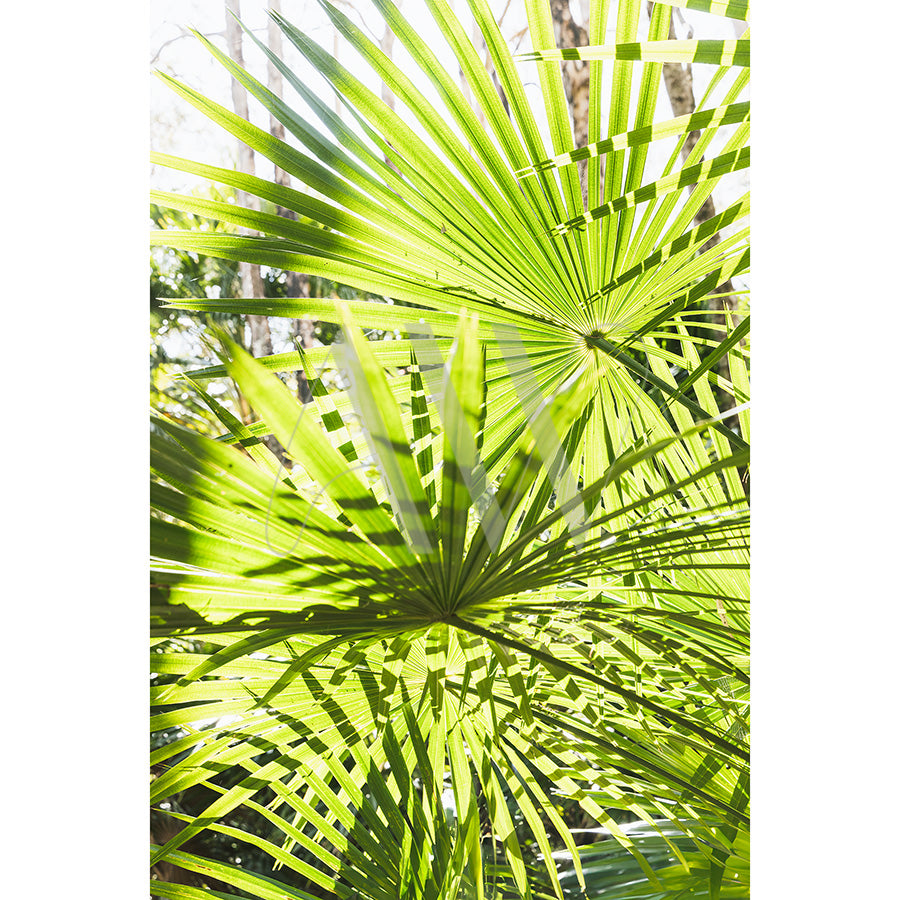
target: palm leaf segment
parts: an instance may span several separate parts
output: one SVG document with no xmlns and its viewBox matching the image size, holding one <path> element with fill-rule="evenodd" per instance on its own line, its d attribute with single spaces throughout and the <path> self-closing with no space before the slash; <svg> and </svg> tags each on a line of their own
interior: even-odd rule
<svg viewBox="0 0 900 900">
<path fill-rule="evenodd" d="M 217 830 L 227 812 L 267 788 L 276 795 L 263 814 L 287 837 L 286 847 L 243 833 L 239 835 L 337 895 L 371 885 L 361 896 L 438 896 L 440 885 L 484 884 L 478 795 L 487 803 L 490 831 L 520 892 L 529 894 L 529 880 L 511 809 L 525 819 L 545 861 L 546 877 L 560 890 L 547 832 L 557 832 L 577 861 L 577 849 L 553 802 L 554 792 L 574 798 L 633 852 L 651 879 L 652 871 L 604 806 L 629 808 L 648 822 L 664 814 L 725 860 L 731 852 L 719 829 L 740 830 L 746 821 L 737 787 L 746 758 L 741 632 L 720 623 L 713 600 L 696 590 L 697 573 L 729 573 L 745 539 L 746 516 L 742 509 L 696 510 L 683 500 L 687 482 L 583 520 L 585 502 L 664 450 L 665 443 L 624 454 L 600 480 L 542 517 L 548 486 L 564 494 L 565 444 L 541 458 L 548 429 L 569 436 L 580 418 L 578 385 L 571 385 L 535 416 L 497 490 L 472 496 L 479 479 L 478 437 L 489 414 L 476 320 L 464 318 L 443 373 L 444 393 L 458 398 L 456 411 L 446 402 L 441 475 L 428 468 L 428 406 L 417 403 L 416 439 L 403 429 L 398 406 L 370 343 L 346 320 L 346 361 L 377 477 L 370 490 L 349 421 L 328 419 L 348 434 L 343 453 L 278 380 L 233 344 L 226 367 L 298 463 L 288 480 L 271 459 L 261 466 L 234 448 L 163 421 L 153 442 L 154 518 L 154 631 L 161 636 L 201 634 L 213 647 L 208 654 L 154 653 L 154 670 L 179 678 L 157 692 L 154 729 L 188 728 L 188 734 L 156 752 L 154 763 L 179 760 L 153 783 L 157 802 L 232 766 L 248 774 L 156 854 L 188 869 L 202 864 L 179 848 L 210 821 Z M 692 483 L 746 461 L 741 453 L 687 479 Z M 224 715 L 235 721 L 194 733 L 189 723 Z M 692 711 L 694 694 L 711 691 L 716 708 Z M 446 777 L 456 813 L 449 823 L 444 812 Z M 678 598 L 664 615 L 655 590 Z M 417 366 L 409 377 L 414 398 L 423 392 Z M 258 439 L 246 433 L 241 443 L 261 455 Z M 632 525 L 612 535 L 609 523 L 629 519 Z M 316 856 L 310 864 L 289 851 L 297 847 Z M 239 877 L 216 863 L 216 878 Z M 586 588 L 587 575 L 604 585 L 598 592 Z"/>
<path fill-rule="evenodd" d="M 270 137 L 174 80 L 175 90 L 315 192 L 310 194 L 169 156 L 156 160 L 236 187 L 297 213 L 297 220 L 163 194 L 157 202 L 256 229 L 263 238 L 165 232 L 158 243 L 311 273 L 404 302 L 389 315 L 410 340 L 368 344 L 349 328 L 358 391 L 327 397 L 302 417 L 281 387 L 233 348 L 226 366 L 264 419 L 258 428 L 222 420 L 259 466 L 234 449 L 163 423 L 154 447 L 157 634 L 204 634 L 209 654 L 156 653 L 154 670 L 179 678 L 162 696 L 154 728 L 185 727 L 187 735 L 159 751 L 157 762 L 176 761 L 153 785 L 157 801 L 232 766 L 248 774 L 156 854 L 260 895 L 283 889 L 180 849 L 193 834 L 267 788 L 276 794 L 264 813 L 288 839 L 284 846 L 263 842 L 272 857 L 340 896 L 448 896 L 484 885 L 483 838 L 497 845 L 520 892 L 529 892 L 528 861 L 512 826 L 512 809 L 529 824 L 554 892 L 560 891 L 546 835 L 551 827 L 579 857 L 552 801 L 555 793 L 575 798 L 626 846 L 652 882 L 646 859 L 603 807 L 627 808 L 645 820 L 674 819 L 708 866 L 711 895 L 744 867 L 733 854 L 746 825 L 745 609 L 744 494 L 735 466 L 746 462 L 747 413 L 706 433 L 695 422 L 718 419 L 713 390 L 746 400 L 746 363 L 738 332 L 698 339 L 691 312 L 718 284 L 748 268 L 745 230 L 705 250 L 710 237 L 748 214 L 746 197 L 697 228 L 691 221 L 719 179 L 747 165 L 746 73 L 721 66 L 694 116 L 653 123 L 664 45 L 643 57 L 626 48 L 590 55 L 592 83 L 600 84 L 603 59 L 614 60 L 607 139 L 601 137 L 599 91 L 592 96 L 591 145 L 573 149 L 556 64 L 541 61 L 539 72 L 553 147 L 546 151 L 516 67 L 485 2 L 469 2 L 496 67 L 502 98 L 445 2 L 428 0 L 476 97 L 476 111 L 391 3 L 377 2 L 385 18 L 436 88 L 449 114 L 446 122 L 409 80 L 337 10 L 323 2 L 335 24 L 416 118 L 413 128 L 291 24 L 277 20 L 288 39 L 326 76 L 355 118 L 351 129 L 274 59 L 332 137 L 307 122 L 209 45 L 211 50 L 286 126 L 308 153 Z M 441 413 L 445 439 L 432 442 L 429 405 L 414 351 L 423 332 L 448 369 Z M 330 300 L 278 301 L 188 301 L 185 308 L 338 318 Z M 284 443 L 315 490 L 282 477 L 257 438 L 270 430 Z M 642 184 L 649 142 L 675 135 L 676 147 L 660 178 Z M 619 3 L 616 48 L 635 44 L 639 3 Z M 537 46 L 552 46 L 548 6 L 532 1 L 528 19 Z M 261 360 L 272 371 L 321 364 L 315 352 Z M 357 324 L 383 326 L 384 305 L 349 303 Z M 355 402 L 371 440 L 367 455 L 347 429 Z M 648 39 L 664 42 L 670 8 L 657 3 Z M 591 41 L 601 48 L 608 10 L 601 2 L 591 17 Z M 713 62 L 716 48 L 669 47 L 675 57 Z M 203 714 L 237 716 L 237 723 L 192 733 Z M 714 137 L 727 126 L 734 130 L 717 156 L 702 158 Z M 709 348 L 731 368 L 727 381 L 697 351 Z M 541 458 L 553 435 L 565 435 L 565 457 Z M 701 137 L 680 169 L 679 149 L 692 129 Z M 587 204 L 583 204 L 574 163 L 587 164 Z M 451 785 L 456 818 L 444 816 L 443 779 Z M 385 377 L 381 368 L 411 363 L 413 375 Z M 362 456 L 383 466 L 370 487 Z M 675 366 L 694 374 L 679 386 L 671 372 Z M 487 804 L 488 827 L 478 825 L 479 801 Z M 743 63 L 735 46 L 718 61 Z M 634 77 L 638 111 L 628 121 Z"/>
<path fill-rule="evenodd" d="M 644 434 L 658 440 L 719 413 L 711 383 L 739 406 L 746 402 L 744 349 L 698 319 L 701 302 L 721 284 L 748 269 L 747 229 L 739 227 L 750 211 L 746 195 L 709 222 L 693 227 L 693 219 L 720 180 L 748 165 L 749 113 L 746 67 L 729 65 L 727 52 L 704 46 L 698 60 L 722 62 L 695 114 L 655 123 L 663 59 L 681 60 L 685 42 L 666 42 L 671 6 L 656 4 L 649 29 L 654 61 L 639 63 L 626 53 L 613 53 L 610 111 L 601 111 L 603 60 L 592 62 L 591 144 L 574 149 L 558 63 L 541 61 L 538 69 L 553 149 L 548 153 L 518 68 L 484 0 L 471 0 L 470 9 L 492 58 L 502 95 L 445 0 L 427 0 L 427 6 L 449 42 L 474 97 L 472 102 L 391 2 L 378 0 L 377 7 L 440 98 L 441 110 L 337 8 L 321 0 L 334 25 L 394 93 L 403 116 L 288 21 L 275 17 L 289 42 L 326 78 L 353 118 L 349 123 L 339 117 L 262 44 L 263 51 L 319 119 L 318 128 L 207 42 L 210 52 L 278 119 L 304 149 L 281 142 L 171 78 L 163 77 L 182 97 L 307 186 L 309 194 L 229 171 L 158 154 L 154 161 L 232 185 L 297 214 L 296 220 L 225 204 L 156 192 L 155 202 L 251 228 L 261 237 L 166 231 L 154 236 L 162 244 L 318 275 L 409 305 L 388 310 L 362 302 L 352 311 L 363 328 L 390 325 L 405 334 L 431 333 L 445 352 L 463 308 L 477 312 L 487 351 L 488 390 L 496 415 L 483 436 L 486 471 L 502 468 L 538 399 L 551 395 L 574 374 L 594 367 L 604 376 L 584 389 L 583 404 L 600 395 L 582 440 L 619 451 Z M 268 301 L 259 299 L 178 301 L 173 307 L 337 320 L 332 300 Z M 696 372 L 702 354 L 719 347 L 731 368 L 730 379 L 710 368 L 682 391 L 671 372 Z M 547 0 L 526 3 L 533 42 L 538 46 L 554 46 Z M 620 2 L 614 48 L 634 46 L 641 3 Z M 503 360 L 498 343 L 515 338 L 528 354 L 527 392 Z M 647 177 L 649 145 L 668 138 L 675 144 L 658 178 Z M 718 422 L 715 443 L 745 448 L 746 415 L 737 430 Z M 374 351 L 388 367 L 410 348 L 402 339 Z M 299 369 L 298 353 L 271 356 L 263 363 L 275 370 Z M 597 3 L 591 19 L 595 39 L 607 31 L 608 4 Z M 680 152 L 691 132 L 701 135 L 682 166 Z M 575 163 L 585 158 L 586 209 Z M 739 230 L 710 247 L 710 238 L 728 226 Z M 707 462 L 694 446 L 685 452 L 698 468 Z M 602 467 L 610 461 L 602 449 L 587 453 Z M 704 158 L 716 137 L 722 145 L 712 158 Z M 404 400 L 407 387 L 402 378 L 392 385 Z M 553 52 L 538 50 L 532 56 L 553 60 Z M 683 477 L 672 455 L 671 476 Z M 746 10 L 736 7 L 727 13 L 743 19 Z M 219 367 L 194 377 L 222 375 Z"/>
</svg>

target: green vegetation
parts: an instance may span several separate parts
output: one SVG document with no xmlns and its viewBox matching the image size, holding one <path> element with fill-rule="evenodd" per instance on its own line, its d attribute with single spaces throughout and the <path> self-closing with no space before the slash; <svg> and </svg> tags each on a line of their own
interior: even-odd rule
<svg viewBox="0 0 900 900">
<path fill-rule="evenodd" d="M 307 190 L 156 153 L 154 161 L 261 199 L 259 211 L 215 195 L 156 193 L 154 244 L 188 256 L 197 294 L 172 286 L 159 308 L 196 315 L 219 359 L 180 382 L 206 411 L 202 426 L 159 403 L 151 435 L 152 568 L 153 894 L 160 897 L 527 898 L 749 897 L 748 591 L 749 319 L 709 321 L 709 297 L 750 268 L 746 195 L 703 223 L 694 220 L 716 185 L 749 162 L 748 41 L 667 41 L 673 6 L 746 20 L 746 3 L 686 0 L 653 6 L 647 39 L 638 43 L 639 0 L 591 3 L 590 49 L 564 51 L 564 57 L 589 59 L 592 90 L 588 148 L 575 150 L 548 0 L 526 0 L 533 52 L 513 57 L 485 0 L 467 0 L 492 62 L 489 72 L 446 0 L 425 0 L 466 78 L 466 92 L 389 0 L 375 4 L 420 71 L 406 74 L 334 5 L 320 0 L 334 25 L 396 97 L 403 116 L 295 26 L 273 13 L 285 39 L 328 81 L 353 116 L 341 117 L 260 44 L 319 122 L 309 121 L 206 41 L 212 54 L 283 124 L 296 143 L 281 141 L 166 75 L 173 90 L 286 172 Z M 210 258 L 310 274 L 313 296 L 239 298 L 205 291 Z M 314 319 L 329 326 L 328 342 L 256 360 L 245 351 L 235 324 L 241 314 Z M 716 66 L 709 89 L 691 116 L 667 119 L 656 106 L 666 61 Z M 206 388 L 225 374 L 254 414 L 250 423 Z M 312 402 L 302 403 L 277 373 L 306 372 Z M 536 59 L 543 105 L 530 105 L 521 74 Z M 650 175 L 647 149 L 666 139 L 672 150 L 661 172 Z M 442 103 L 439 111 L 421 91 L 426 78 Z"/>
</svg>

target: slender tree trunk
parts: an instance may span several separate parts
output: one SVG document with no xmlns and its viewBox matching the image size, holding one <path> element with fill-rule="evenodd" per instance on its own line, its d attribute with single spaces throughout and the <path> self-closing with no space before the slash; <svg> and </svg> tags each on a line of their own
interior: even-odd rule
<svg viewBox="0 0 900 900">
<path fill-rule="evenodd" d="M 573 135 L 576 148 L 588 144 L 589 124 L 589 63 L 584 61 L 567 61 L 562 66 L 562 77 L 573 120 Z M 588 31 L 575 21 L 571 12 L 569 0 L 550 0 L 555 39 L 558 47 L 567 48 L 589 45 Z M 584 206 L 588 208 L 587 191 L 587 161 L 579 161 L 577 165 L 580 179 Z"/>
<path fill-rule="evenodd" d="M 693 89 L 692 68 L 690 63 L 683 66 L 677 63 L 668 63 L 663 66 L 664 80 L 674 116 L 688 115 L 695 111 L 695 101 Z M 696 224 L 700 224 L 715 215 L 715 206 L 711 195 L 693 218 Z M 682 155 L 686 160 L 701 136 L 699 130 L 689 133 L 682 149 Z M 677 39 L 674 22 L 669 23 L 669 40 Z M 707 246 L 714 246 L 720 239 L 716 236 Z"/>
<path fill-rule="evenodd" d="M 198 887 L 218 887 L 220 883 L 216 882 L 211 885 L 205 884 L 204 879 L 201 875 L 179 867 L 165 860 L 161 860 L 151 867 L 151 899 L 159 896 L 153 892 L 154 882 L 158 881 L 165 884 L 177 884 Z M 163 846 L 186 826 L 160 812 L 151 811 L 150 824 L 150 843 Z M 157 764 L 151 767 L 151 782 L 163 772 L 163 765 Z M 188 846 L 192 843 L 189 839 Z"/>
<path fill-rule="evenodd" d="M 483 59 L 485 67 L 496 89 L 503 107 L 507 115 L 510 116 L 510 110 L 507 98 L 499 79 L 484 37 L 476 22 L 473 20 L 471 32 L 472 41 L 479 55 Z M 497 21 L 498 29 L 502 23 L 510 4 L 509 0 Z M 478 106 L 477 112 L 480 123 L 485 126 L 486 122 L 483 110 Z M 464 73 L 460 69 L 460 81 L 465 82 Z M 466 83 L 464 90 L 469 92 L 469 87 Z"/>
<path fill-rule="evenodd" d="M 282 37 L 281 31 L 273 19 L 269 18 L 267 24 L 267 44 L 274 54 L 280 58 L 283 52 Z M 283 78 L 280 71 L 271 60 L 267 60 L 267 66 L 268 88 L 279 98 L 283 98 Z M 270 132 L 276 139 L 284 141 L 285 137 L 285 127 L 275 116 L 270 113 Z M 275 166 L 275 183 L 290 187 L 290 175 L 279 167 Z M 279 206 L 276 213 L 296 219 L 296 214 Z M 270 8 L 277 13 L 281 12 L 280 0 L 270 0 Z"/>
<path fill-rule="evenodd" d="M 395 40 L 395 34 L 385 20 L 383 33 L 380 42 L 380 48 L 385 55 L 391 60 L 393 56 L 393 48 Z M 381 86 L 381 97 L 383 101 L 392 111 L 396 109 L 396 97 L 386 83 L 382 81 Z M 384 157 L 386 164 L 393 170 L 399 174 L 400 171 L 390 157 L 390 155 L 386 153 Z M 402 0 L 397 0 L 396 5 L 399 9 L 402 5 Z"/>
<path fill-rule="evenodd" d="M 240 15 L 240 0 L 226 0 L 226 32 L 229 54 L 238 65 L 243 67 L 242 36 L 240 27 L 234 17 Z M 257 357 L 272 354 L 271 335 L 267 317 L 249 315 L 247 319 L 250 330 L 250 345 L 252 354 Z M 241 262 L 240 267 L 241 293 L 244 298 L 262 297 L 265 292 L 259 267 Z M 235 113 L 246 120 L 250 117 L 246 90 L 232 77 L 232 99 Z M 252 176 L 255 172 L 254 152 L 244 142 L 238 142 L 238 162 L 240 170 Z M 257 198 L 238 190 L 238 203 L 257 210 L 259 205 Z M 243 228 L 242 233 L 251 233 Z"/>
<path fill-rule="evenodd" d="M 286 296 L 291 299 L 306 298 L 310 297 L 310 283 L 308 274 L 289 271 L 286 275 Z M 315 322 L 305 319 L 292 319 L 291 329 L 293 336 L 298 339 L 303 348 L 313 347 Z M 281 31 L 273 19 L 269 18 L 267 30 L 268 46 L 276 56 L 281 57 L 283 48 Z M 269 60 L 267 71 L 269 89 L 279 98 L 283 98 L 283 80 L 280 70 Z M 312 399 L 305 372 L 299 370 L 295 373 L 298 398 L 305 403 Z M 270 133 L 278 140 L 285 140 L 285 127 L 277 118 L 270 114 Z M 275 170 L 275 182 L 286 187 L 291 187 L 291 179 L 287 172 L 276 165 Z M 297 213 L 279 206 L 276 210 L 277 214 L 295 220 Z M 277 13 L 281 12 L 281 0 L 270 0 L 270 8 Z"/>
<path fill-rule="evenodd" d="M 383 34 L 380 43 L 380 49 L 389 59 L 393 59 L 393 48 L 395 40 L 395 34 L 385 20 Z M 381 86 L 381 98 L 391 109 L 395 111 L 396 99 L 394 94 L 383 80 Z M 402 5 L 402 0 L 398 0 L 397 4 L 398 10 Z"/>
<path fill-rule="evenodd" d="M 150 883 L 151 897 L 155 898 L 160 895 L 153 893 L 153 888 L 156 881 L 165 884 L 177 884 L 198 887 L 211 887 L 205 884 L 201 875 L 181 868 L 163 859 L 151 867 L 151 879 Z M 185 826 L 180 826 L 168 818 L 163 818 L 161 814 L 151 821 L 150 836 L 150 843 L 162 846 L 178 833 Z"/>
<path fill-rule="evenodd" d="M 471 88 L 463 70 L 462 65 L 458 63 L 458 81 L 463 94 L 468 104 L 475 109 L 472 99 Z M 477 26 L 473 20 L 472 29 L 472 39 L 477 51 L 478 49 L 478 43 L 476 35 L 478 31 Z M 481 124 L 485 125 L 485 119 L 479 106 L 476 111 Z M 449 0 L 448 5 L 453 13 L 457 14 L 454 0 Z M 469 148 L 471 153 L 471 146 Z"/>
<path fill-rule="evenodd" d="M 247 315 L 247 322 L 250 333 L 250 351 L 253 356 L 258 358 L 274 354 L 268 317 L 263 315 Z M 239 66 L 244 67 L 241 29 L 235 17 L 240 17 L 240 0 L 226 0 L 226 33 L 229 55 Z M 241 262 L 240 267 L 241 295 L 245 298 L 263 298 L 265 293 L 260 267 Z M 244 119 L 249 119 L 247 92 L 233 77 L 231 82 L 233 106 L 236 114 Z M 255 174 L 255 163 L 253 150 L 242 141 L 237 144 L 239 169 L 249 175 Z M 288 461 L 281 446 L 273 435 L 268 435 L 265 439 L 266 446 L 288 467 Z M 252 209 L 259 210 L 259 199 L 243 191 L 238 191 L 237 202 Z M 249 229 L 240 229 L 243 234 L 252 234 Z"/>
<path fill-rule="evenodd" d="M 674 117 L 693 113 L 696 109 L 691 64 L 665 63 L 663 69 L 664 79 Z M 726 310 L 731 313 L 732 323 L 741 318 L 737 315 L 738 299 L 733 295 L 734 287 L 730 279 L 717 287 L 716 293 L 725 295 L 709 301 L 709 307 L 714 323 L 724 328 L 727 324 Z M 695 215 L 694 222 L 699 225 L 713 217 L 716 213 L 714 201 L 711 194 Z M 687 158 L 699 140 L 700 133 L 696 131 L 689 134 L 682 148 L 682 158 Z M 717 373 L 728 380 L 730 374 L 727 359 L 722 359 L 718 364 Z M 708 250 L 720 243 L 721 239 L 717 232 L 701 247 L 701 252 Z M 670 21 L 669 40 L 677 39 L 674 22 Z M 648 2 L 648 12 L 652 14 L 654 3 Z"/>
</svg>

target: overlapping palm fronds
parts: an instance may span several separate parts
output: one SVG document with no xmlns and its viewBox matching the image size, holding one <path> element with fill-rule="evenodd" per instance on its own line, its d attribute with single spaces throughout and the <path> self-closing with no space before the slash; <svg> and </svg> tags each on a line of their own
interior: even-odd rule
<svg viewBox="0 0 900 900">
<path fill-rule="evenodd" d="M 154 802 L 201 783 L 220 795 L 153 856 L 259 896 L 309 896 L 287 884 L 189 853 L 184 846 L 204 828 L 230 834 L 229 812 L 244 804 L 266 819 L 282 839 L 234 833 L 313 886 L 341 897 L 484 897 L 496 875 L 498 890 L 568 896 L 557 847 L 563 845 L 576 882 L 588 884 L 575 839 L 557 809 L 560 798 L 574 801 L 628 851 L 649 887 L 660 892 L 702 882 L 712 898 L 746 890 L 747 772 L 747 500 L 741 474 L 748 462 L 746 319 L 722 332 L 697 327 L 700 306 L 719 285 L 749 268 L 746 227 L 709 246 L 711 236 L 741 223 L 750 210 L 746 196 L 700 226 L 692 220 L 719 180 L 747 165 L 746 39 L 729 43 L 666 41 L 673 4 L 746 19 L 740 2 L 655 4 L 645 42 L 636 40 L 641 3 L 618 2 L 614 46 L 603 42 L 612 3 L 593 3 L 590 43 L 573 57 L 592 60 L 590 146 L 574 149 L 546 0 L 526 3 L 552 146 L 546 147 L 519 70 L 485 0 L 468 2 L 489 51 L 501 94 L 446 0 L 427 0 L 475 97 L 472 103 L 390 0 L 375 3 L 441 100 L 441 110 L 337 8 L 321 0 L 333 23 L 409 113 L 402 117 L 300 30 L 276 16 L 285 37 L 325 76 L 354 118 L 346 123 L 263 47 L 321 123 L 307 121 L 207 42 L 212 53 L 281 121 L 303 149 L 276 139 L 170 78 L 174 90 L 309 188 L 307 193 L 238 173 L 157 154 L 156 161 L 233 186 L 296 213 L 297 219 L 157 191 L 153 202 L 253 229 L 260 237 L 165 231 L 153 239 L 181 249 L 319 275 L 396 302 L 242 299 L 178 301 L 176 308 L 322 318 L 344 324 L 344 345 L 254 360 L 223 338 L 222 366 L 191 373 L 192 382 L 229 433 L 215 441 L 159 419 L 152 442 L 153 632 L 158 638 L 203 637 L 202 652 L 155 652 L 154 729 L 182 729 L 183 735 L 155 752 Z M 663 62 L 684 58 L 718 66 L 709 91 L 691 116 L 655 122 Z M 261 419 L 245 426 L 202 390 L 204 379 L 232 376 Z M 616 824 L 618 810 L 638 817 L 668 847 L 664 874 L 629 831 Z M 302 368 L 310 374 L 314 403 L 300 405 L 272 372 Z M 646 181 L 648 146 L 674 137 L 674 148 L 660 176 Z M 332 353 L 344 376 L 328 391 L 314 375 Z M 260 439 L 271 432 L 295 464 L 288 474 Z M 368 342 L 357 328 L 389 325 L 405 338 Z M 217 896 L 197 888 L 159 884 L 160 897 Z M 600 110 L 602 67 L 611 70 L 611 108 Z M 683 163 L 680 150 L 692 130 L 701 137 Z M 575 164 L 587 162 L 586 205 Z M 710 160 L 703 156 L 718 135 L 725 143 Z"/>
<path fill-rule="evenodd" d="M 428 444 L 407 431 L 371 344 L 348 324 L 346 359 L 377 479 L 370 489 L 351 436 L 342 453 L 281 382 L 232 344 L 227 368 L 297 463 L 289 481 L 274 463 L 263 467 L 235 448 L 160 421 L 167 436 L 153 439 L 153 507 L 166 517 L 154 520 L 154 631 L 163 636 L 201 634 L 219 649 L 201 658 L 181 653 L 153 657 L 155 670 L 181 676 L 154 700 L 174 707 L 154 719 L 156 730 L 229 715 L 237 721 L 184 737 L 157 752 L 155 763 L 192 751 L 154 783 L 158 800 L 232 766 L 248 766 L 248 775 L 159 852 L 169 858 L 194 833 L 267 786 L 288 806 L 299 783 L 320 803 L 334 771 L 355 760 L 356 791 L 375 791 L 371 775 L 392 764 L 383 741 L 387 733 L 425 784 L 422 759 L 411 754 L 427 751 L 435 791 L 443 792 L 445 772 L 454 794 L 465 851 L 446 851 L 477 880 L 481 837 L 473 780 L 486 799 L 492 827 L 523 893 L 529 892 L 522 856 L 507 804 L 520 808 L 547 860 L 553 859 L 544 829 L 548 819 L 578 855 L 547 790 L 577 799 L 599 821 L 615 829 L 604 803 L 628 808 L 650 822 L 658 816 L 703 822 L 685 827 L 704 846 L 727 848 L 709 822 L 738 829 L 747 819 L 735 797 L 745 759 L 744 635 L 720 622 L 715 603 L 739 604 L 739 598 L 697 592 L 697 580 L 731 576 L 735 563 L 720 560 L 745 548 L 745 508 L 697 509 L 684 499 L 689 484 L 747 462 L 742 452 L 657 493 L 585 517 L 586 502 L 665 450 L 668 441 L 622 455 L 600 479 L 545 514 L 545 490 L 564 481 L 565 442 L 553 444 L 555 458 L 539 452 L 549 433 L 566 435 L 580 414 L 576 384 L 538 411 L 495 492 L 478 493 L 478 438 L 490 416 L 476 322 L 464 319 L 444 370 L 443 393 L 461 401 L 445 404 L 441 477 L 421 464 Z M 356 821 L 360 815 L 391 817 L 379 800 L 375 812 L 337 791 L 357 828 L 368 834 L 375 825 Z M 336 844 L 339 873 L 362 865 L 345 842 Z M 411 831 L 402 841 L 426 841 L 433 832 L 402 816 Z M 259 454 L 268 453 L 249 433 L 241 440 Z M 412 715 L 421 734 L 396 729 Z M 446 872 L 425 866 L 422 885 Z M 261 768 L 252 762 L 267 750 L 275 757 Z M 409 889 L 398 869 L 393 890 Z M 692 711 L 698 695 L 716 700 Z M 587 588 L 587 576 L 600 581 L 599 591 Z M 607 532 L 612 520 L 631 524 Z M 309 799 L 296 816 L 308 819 Z M 332 887 L 333 872 L 317 882 Z"/>
<path fill-rule="evenodd" d="M 485 341 L 494 342 L 512 331 L 529 354 L 529 395 L 523 398 L 501 357 L 489 349 L 488 382 L 497 417 L 484 437 L 487 470 L 506 462 L 532 404 L 589 364 L 600 367 L 613 401 L 597 412 L 585 434 L 621 447 L 624 436 L 651 432 L 657 440 L 695 419 L 712 419 L 719 411 L 706 387 L 712 382 L 743 405 L 742 372 L 733 372 L 730 384 L 709 370 L 687 389 L 678 390 L 671 369 L 696 370 L 699 351 L 720 346 L 735 368 L 745 363 L 733 335 L 698 337 L 694 328 L 672 341 L 673 326 L 692 323 L 702 299 L 749 266 L 746 227 L 709 248 L 709 237 L 749 215 L 749 199 L 742 197 L 713 220 L 695 228 L 691 222 L 721 178 L 748 165 L 749 105 L 745 99 L 747 68 L 721 65 L 695 115 L 654 123 L 663 61 L 639 66 L 627 59 L 614 61 L 607 137 L 601 141 L 600 64 L 590 147 L 575 151 L 559 71 L 543 63 L 539 71 L 554 147 L 547 153 L 517 67 L 485 2 L 472 0 L 471 10 L 491 53 L 509 113 L 471 43 L 444 0 L 427 3 L 455 53 L 476 100 L 477 110 L 392 3 L 378 0 L 386 21 L 436 89 L 447 110 L 442 114 L 398 67 L 339 10 L 321 0 L 333 23 L 415 118 L 415 128 L 298 29 L 278 17 L 286 38 L 329 82 L 355 119 L 348 125 L 302 84 L 284 63 L 262 48 L 321 121 L 321 128 L 299 115 L 207 41 L 210 50 L 302 145 L 302 150 L 275 138 L 172 79 L 165 78 L 180 95 L 309 188 L 307 194 L 237 173 L 155 154 L 156 162 L 221 181 L 296 213 L 297 219 L 157 192 L 154 201 L 254 229 L 262 238 L 167 231 L 154 238 L 170 246 L 320 275 L 418 307 L 415 311 L 360 304 L 353 312 L 362 327 L 392 325 L 404 333 L 426 324 L 444 350 L 452 338 L 461 309 L 477 310 Z M 332 300 L 268 301 L 259 299 L 181 301 L 172 307 L 336 319 Z M 666 136 L 677 138 L 661 177 L 643 184 L 649 144 Z M 533 40 L 539 45 L 553 42 L 548 7 L 544 0 L 527 4 Z M 636 36 L 640 2 L 620 3 L 616 43 L 626 44 Z M 650 26 L 650 37 L 668 34 L 670 6 L 657 3 Z M 588 207 L 585 211 L 574 163 L 587 154 Z M 299 369 L 299 357 L 289 352 L 264 361 L 275 370 Z M 710 143 L 729 126 L 733 132 L 716 158 L 703 160 Z M 387 366 L 408 349 L 402 341 L 376 349 Z M 716 440 L 746 447 L 740 434 L 720 423 Z M 679 150 L 694 130 L 701 136 L 682 166 Z M 607 4 L 597 4 L 597 29 L 607 17 Z M 632 92 L 638 99 L 633 119 L 628 118 Z M 724 96 L 709 108 L 716 87 Z"/>
</svg>

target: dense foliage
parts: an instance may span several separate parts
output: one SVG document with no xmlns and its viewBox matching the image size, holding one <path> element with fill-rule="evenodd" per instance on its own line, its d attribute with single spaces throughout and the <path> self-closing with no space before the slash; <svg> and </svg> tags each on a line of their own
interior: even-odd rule
<svg viewBox="0 0 900 900">
<path fill-rule="evenodd" d="M 694 219 L 716 185 L 749 163 L 748 41 L 668 40 L 673 6 L 747 20 L 742 0 L 657 2 L 638 42 L 643 5 L 635 0 L 592 2 L 589 47 L 556 51 L 548 0 L 525 2 L 534 51 L 513 57 L 486 0 L 467 1 L 490 58 L 490 71 L 446 0 L 425 0 L 465 77 L 466 92 L 390 0 L 374 2 L 420 71 L 410 77 L 329 0 L 320 0 L 335 27 L 396 96 L 396 110 L 293 24 L 273 14 L 285 38 L 330 84 L 352 116 L 341 117 L 264 45 L 258 44 L 312 113 L 307 119 L 205 40 L 211 53 L 284 125 L 294 142 L 281 141 L 165 75 L 180 96 L 291 175 L 300 188 L 157 153 L 154 161 L 260 198 L 259 210 L 210 196 L 153 193 L 156 206 L 229 226 L 158 229 L 153 242 L 174 251 L 306 273 L 350 290 L 306 298 L 177 296 L 163 308 L 209 314 L 310 317 L 342 328 L 337 342 L 254 360 L 220 324 L 207 323 L 220 363 L 191 372 L 190 387 L 222 425 L 217 438 L 158 414 L 151 436 L 154 833 L 155 895 L 355 898 L 748 896 L 748 320 L 708 322 L 707 298 L 749 268 L 746 195 L 700 225 Z M 709 89 L 690 115 L 666 119 L 657 110 L 663 65 L 674 60 L 716 66 Z M 591 92 L 589 146 L 575 149 L 558 60 L 590 60 Z M 248 425 L 203 386 L 228 375 L 256 415 Z M 534 109 L 526 97 L 521 67 L 535 61 L 544 105 Z M 276 373 L 306 371 L 313 401 L 303 404 Z M 672 151 L 660 172 L 650 172 L 649 147 L 667 139 Z M 287 465 L 263 441 L 272 434 L 286 453 Z"/>
</svg>

